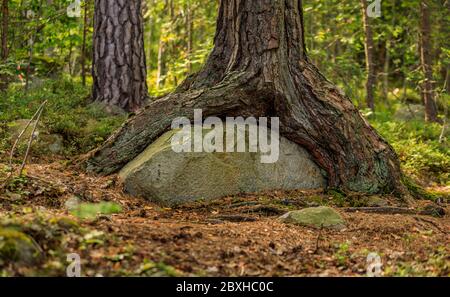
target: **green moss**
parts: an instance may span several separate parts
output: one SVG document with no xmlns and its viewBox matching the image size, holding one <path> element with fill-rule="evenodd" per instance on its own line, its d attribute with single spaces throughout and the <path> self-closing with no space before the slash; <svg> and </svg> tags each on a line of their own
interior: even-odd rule
<svg viewBox="0 0 450 297">
<path fill-rule="evenodd" d="M 56 220 L 56 224 L 61 228 L 65 230 L 71 230 L 69 231 L 77 230 L 80 228 L 79 224 L 73 220 L 69 218 L 65 217 L 61 218 L 59 218 Z"/>
<path fill-rule="evenodd" d="M 21 262 L 30 263 L 34 262 L 37 258 L 39 254 L 39 250 L 37 246 L 32 239 L 25 234 L 21 232 L 14 229 L 6 228 L 0 228 L 0 259 L 4 262 Z"/>
<path fill-rule="evenodd" d="M 119 213 L 123 210 L 120 205 L 112 202 L 102 202 L 98 203 L 82 203 L 78 205 L 78 207 L 72 210 L 71 214 L 79 218 L 84 219 L 95 219 L 97 215 L 107 215 L 112 214 Z"/>
<path fill-rule="evenodd" d="M 10 141 L 13 136 L 22 130 L 23 125 L 27 123 L 26 119 L 30 119 L 45 97 L 48 101 L 39 125 L 47 134 L 60 134 L 64 140 L 65 154 L 70 155 L 74 153 L 84 153 L 94 148 L 100 144 L 116 129 L 126 120 L 126 114 L 118 115 L 110 115 L 99 105 L 89 103 L 90 88 L 84 86 L 80 83 L 67 78 L 61 78 L 54 80 L 45 80 L 41 85 L 26 91 L 21 87 L 12 86 L 4 95 L 0 103 L 0 123 L 4 123 L 0 130 L 0 150 L 8 150 L 11 146 Z M 33 153 L 38 154 L 39 150 Z"/>
<path fill-rule="evenodd" d="M 334 204 L 339 207 L 343 207 L 346 203 L 347 202 L 347 198 L 345 194 L 341 191 L 337 189 L 331 189 L 327 191 L 327 194 L 332 195 Z"/>
<path fill-rule="evenodd" d="M 336 211 L 331 208 L 320 206 L 322 207 L 308 208 L 297 211 L 293 211 L 288 213 L 284 215 L 280 218 L 283 222 L 293 224 L 306 226 L 320 228 L 324 227 L 327 228 L 333 228 L 340 229 L 345 226 L 345 222 L 341 216 Z"/>
<path fill-rule="evenodd" d="M 138 270 L 137 273 L 139 275 L 157 277 L 178 277 L 182 275 L 182 273 L 173 267 L 162 262 L 156 263 L 148 260 L 144 260 L 144 262 Z"/>
<path fill-rule="evenodd" d="M 417 199 L 435 201 L 440 197 L 436 195 L 427 191 L 418 185 L 410 178 L 406 176 L 403 176 L 402 180 L 404 184 L 408 189 L 413 197 Z"/>
</svg>

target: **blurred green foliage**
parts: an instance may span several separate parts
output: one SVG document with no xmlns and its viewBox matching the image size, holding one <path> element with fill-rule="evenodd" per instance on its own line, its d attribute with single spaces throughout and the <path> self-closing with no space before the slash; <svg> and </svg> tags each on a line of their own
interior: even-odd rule
<svg viewBox="0 0 450 297">
<path fill-rule="evenodd" d="M 89 103 L 90 88 L 84 87 L 79 81 L 64 77 L 58 79 L 47 79 L 40 82 L 37 86 L 33 86 L 29 91 L 25 91 L 20 84 L 11 84 L 7 92 L 3 94 L 0 103 L 0 150 L 8 150 L 11 146 L 10 135 L 8 135 L 8 124 L 19 119 L 30 119 L 39 106 L 45 100 L 49 100 L 41 119 L 41 125 L 50 133 L 63 135 L 67 155 L 86 152 L 94 148 L 101 143 L 116 129 L 125 121 L 126 115 L 113 116 L 106 112 L 100 105 Z"/>
</svg>

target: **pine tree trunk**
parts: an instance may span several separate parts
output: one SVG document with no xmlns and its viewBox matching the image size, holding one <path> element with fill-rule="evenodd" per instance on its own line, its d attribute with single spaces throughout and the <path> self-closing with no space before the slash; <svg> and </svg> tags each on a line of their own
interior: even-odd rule
<svg viewBox="0 0 450 297">
<path fill-rule="evenodd" d="M 437 108 L 436 103 L 434 99 L 433 82 L 432 55 L 431 33 L 430 12 L 429 4 L 426 0 L 422 0 L 420 4 L 421 18 L 421 47 L 420 45 L 422 68 L 424 73 L 425 79 L 422 85 L 422 95 L 425 107 L 426 121 L 431 122 L 438 122 L 437 112 Z"/>
<path fill-rule="evenodd" d="M 152 59 L 152 43 L 154 27 L 154 21 L 152 16 L 150 13 L 148 24 L 149 28 L 147 37 L 148 41 L 147 49 L 148 47 L 147 56 L 147 67 L 149 73 L 151 71 Z M 152 0 L 149 4 L 150 8 L 148 8 L 148 12 L 149 11 L 153 8 L 154 4 L 154 1 Z"/>
<path fill-rule="evenodd" d="M 88 9 L 89 1 L 85 1 L 84 6 L 83 30 L 83 36 L 81 54 L 81 58 L 80 56 L 82 83 L 84 87 L 86 84 L 86 55 L 87 57 L 86 50 L 86 45 L 87 33 L 88 23 L 87 25 L 88 19 Z"/>
<path fill-rule="evenodd" d="M 7 59 L 9 54 L 8 45 L 8 41 L 9 19 L 9 11 L 8 0 L 3 0 L 2 3 L 2 14 L 1 31 L 0 62 L 6 62 Z M 0 91 L 7 89 L 8 85 L 8 80 L 9 80 L 8 76 L 4 74 L 0 74 Z"/>
<path fill-rule="evenodd" d="M 194 23 L 193 19 L 194 13 L 190 3 L 190 0 L 188 0 L 186 4 L 186 10 L 185 15 L 186 13 L 185 28 L 186 32 L 187 48 L 187 70 L 188 74 L 190 74 L 192 70 L 192 63 L 191 63 L 193 48 L 193 39 Z"/>
<path fill-rule="evenodd" d="M 367 107 L 374 111 L 375 109 L 374 93 L 374 89 L 376 84 L 376 72 L 374 60 L 375 53 L 374 52 L 374 48 L 373 33 L 370 19 L 367 12 L 367 6 L 368 8 L 367 0 L 361 0 L 361 4 L 363 17 L 364 30 L 365 34 L 365 45 L 366 67 L 367 74 L 366 85 L 366 101 Z"/>
<path fill-rule="evenodd" d="M 159 89 L 163 88 L 163 87 L 165 83 L 166 70 L 165 49 L 165 45 L 166 47 L 161 35 L 158 48 L 157 67 L 157 80 L 156 78 L 158 90 Z"/>
<path fill-rule="evenodd" d="M 91 154 L 87 162 L 87 169 L 102 174 L 110 174 L 119 170 L 128 162 L 133 159 L 170 127 L 173 119 L 180 116 L 193 117 L 193 108 L 201 108 L 204 116 L 279 116 L 281 125 L 281 134 L 307 149 L 317 164 L 327 172 L 328 186 L 348 191 L 371 193 L 388 193 L 405 194 L 406 190 L 401 182 L 401 173 L 398 158 L 393 150 L 365 120 L 347 97 L 321 74 L 309 61 L 306 54 L 301 1 L 287 0 L 260 1 L 246 0 L 236 1 L 222 0 L 219 13 L 214 48 L 202 70 L 188 79 L 173 93 L 148 105 L 132 118 L 101 147 Z"/>
<path fill-rule="evenodd" d="M 107 104 L 117 106 L 128 111 L 135 111 L 142 105 L 148 94 L 146 79 L 146 65 L 143 34 L 143 24 L 141 12 L 141 0 L 95 0 L 94 33 L 94 39 L 93 78 L 94 82 L 93 91 L 93 100 Z"/>
<path fill-rule="evenodd" d="M 7 40 L 8 42 L 9 13 L 8 0 L 3 0 L 2 5 L 2 19 L 1 40 L 1 60 L 4 61 L 7 59 L 8 55 L 8 47 Z"/>
</svg>

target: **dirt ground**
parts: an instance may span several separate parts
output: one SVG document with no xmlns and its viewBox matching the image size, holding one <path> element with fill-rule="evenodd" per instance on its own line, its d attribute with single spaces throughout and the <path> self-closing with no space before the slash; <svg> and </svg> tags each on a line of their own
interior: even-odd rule
<svg viewBox="0 0 450 297">
<path fill-rule="evenodd" d="M 6 193 L 0 194 L 0 218 L 4 224 L 21 224 L 23 232 L 31 236 L 40 247 L 43 256 L 33 264 L 8 263 L 0 264 L 0 275 L 65 275 L 67 253 L 78 253 L 82 261 L 82 274 L 86 276 L 136 276 L 324 276 L 364 276 L 367 272 L 367 254 L 376 253 L 381 256 L 383 276 L 450 276 L 449 233 L 450 229 L 449 206 L 445 201 L 441 203 L 447 214 L 441 218 L 426 215 L 410 214 L 374 214 L 346 211 L 346 202 L 337 207 L 336 196 L 319 192 L 278 192 L 228 197 L 212 202 L 203 202 L 177 208 L 163 208 L 142 199 L 130 197 L 122 193 L 120 184 L 116 183 L 115 177 L 95 177 L 67 167 L 63 160 L 49 164 L 32 164 L 27 167 L 27 178 L 19 181 Z M 325 229 L 321 230 L 281 223 L 277 218 L 287 211 L 321 204 L 335 206 L 347 223 L 347 227 L 339 231 Z M 65 201 L 75 196 L 84 202 L 112 201 L 122 205 L 122 211 L 117 214 L 97 216 L 95 220 L 82 220 L 71 215 L 65 208 Z M 418 200 L 413 208 L 420 209 L 431 202 Z M 346 197 L 354 204 L 365 197 Z M 394 198 L 385 197 L 393 207 L 399 204 Z M 13 190 L 20 195 L 12 195 Z"/>
</svg>

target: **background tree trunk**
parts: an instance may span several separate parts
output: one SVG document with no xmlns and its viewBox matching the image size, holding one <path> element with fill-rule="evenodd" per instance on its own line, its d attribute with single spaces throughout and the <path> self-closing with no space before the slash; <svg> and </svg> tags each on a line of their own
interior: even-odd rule
<svg viewBox="0 0 450 297">
<path fill-rule="evenodd" d="M 157 80 L 156 78 L 158 88 L 163 88 L 163 87 L 165 83 L 166 71 L 165 48 L 165 43 L 162 38 L 161 36 L 160 39 L 158 49 L 157 71 Z"/>
<path fill-rule="evenodd" d="M 191 61 L 193 52 L 193 40 L 194 22 L 193 17 L 194 19 L 194 12 L 190 2 L 190 0 L 186 1 L 186 8 L 185 15 L 186 13 L 185 26 L 186 33 L 187 47 L 187 70 L 188 74 L 190 74 L 192 70 L 192 65 Z"/>
<path fill-rule="evenodd" d="M 193 108 L 201 108 L 205 116 L 279 116 L 281 125 L 281 134 L 308 150 L 315 161 L 327 174 L 329 188 L 368 193 L 406 193 L 401 181 L 401 172 L 397 156 L 393 150 L 365 120 L 347 97 L 321 74 L 309 61 L 306 55 L 301 1 L 293 0 L 254 1 L 250 0 L 233 1 L 222 0 L 219 10 L 215 40 L 215 46 L 204 67 L 199 73 L 189 78 L 173 93 L 148 105 L 132 118 L 101 147 L 91 154 L 87 162 L 88 170 L 104 174 L 116 172 L 140 153 L 170 127 L 173 119 L 180 116 L 193 117 Z"/>
<path fill-rule="evenodd" d="M 86 48 L 86 44 L 88 25 L 88 6 L 90 2 L 87 0 L 84 3 L 84 8 L 83 29 L 83 37 L 80 61 L 81 63 L 81 69 L 82 83 L 84 87 L 86 84 L 86 55 L 87 57 Z"/>
<path fill-rule="evenodd" d="M 2 1 L 2 5 L 1 34 L 1 45 L 0 62 L 6 63 L 9 54 L 8 45 L 8 41 L 9 19 L 9 13 L 8 0 L 4 0 Z M 8 80 L 9 80 L 8 76 L 3 74 L 2 76 L 0 73 L 0 91 L 7 89 L 8 85 Z"/>
<path fill-rule="evenodd" d="M 376 84 L 376 72 L 374 60 L 375 53 L 374 52 L 374 48 L 373 33 L 370 18 L 367 13 L 367 6 L 368 8 L 367 0 L 361 0 L 362 13 L 363 17 L 363 21 L 365 37 L 365 44 L 366 66 L 367 75 L 366 86 L 366 101 L 367 107 L 374 111 L 375 109 L 374 89 Z"/>
<path fill-rule="evenodd" d="M 127 111 L 135 111 L 141 106 L 148 95 L 148 90 L 146 80 L 146 65 L 143 34 L 143 24 L 141 12 L 141 0 L 95 0 L 94 37 L 93 78 L 94 82 L 93 91 L 93 99 L 108 105 L 118 106 Z"/>
<path fill-rule="evenodd" d="M 432 49 L 431 33 L 430 14 L 430 10 L 428 1 L 422 0 L 420 4 L 421 18 L 421 36 L 420 40 L 421 44 L 420 47 L 422 68 L 424 73 L 425 79 L 424 83 L 422 85 L 422 95 L 425 107 L 426 121 L 433 122 L 438 122 L 437 112 L 437 108 L 436 103 L 434 99 L 433 80 L 432 57 L 431 53 Z"/>
<path fill-rule="evenodd" d="M 9 13 L 8 0 L 3 0 L 2 3 L 2 19 L 1 40 L 1 57 L 2 61 L 6 61 L 6 60 L 8 56 L 8 41 Z"/>
</svg>

